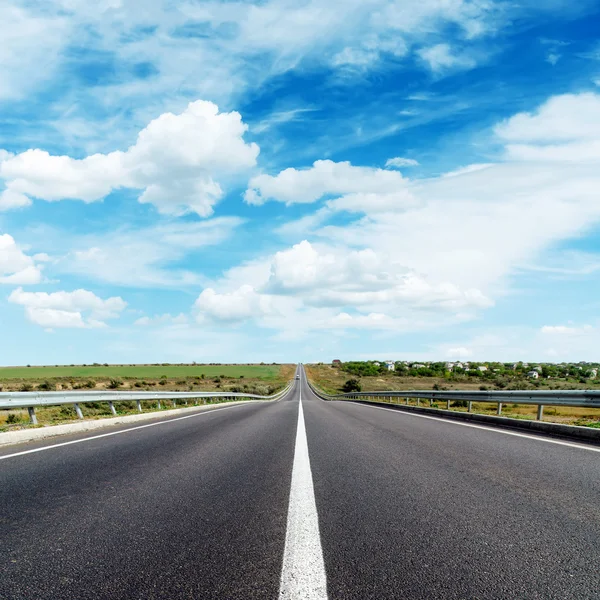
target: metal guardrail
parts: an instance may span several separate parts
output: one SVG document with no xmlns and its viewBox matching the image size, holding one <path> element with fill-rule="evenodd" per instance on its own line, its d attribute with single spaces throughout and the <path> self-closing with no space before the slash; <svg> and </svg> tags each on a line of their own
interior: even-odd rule
<svg viewBox="0 0 600 600">
<path fill-rule="evenodd" d="M 113 415 L 117 414 L 114 402 L 127 401 L 136 401 L 138 411 L 142 412 L 142 401 L 158 401 L 158 408 L 161 409 L 160 400 L 170 400 L 175 408 L 177 400 L 192 400 L 216 398 L 225 399 L 233 398 L 256 399 L 271 401 L 277 400 L 285 395 L 294 383 L 290 382 L 284 389 L 270 396 L 264 396 L 246 393 L 220 392 L 181 392 L 117 391 L 113 392 L 105 391 L 73 392 L 69 391 L 49 392 L 0 392 L 0 409 L 10 409 L 27 408 L 31 422 L 37 424 L 35 412 L 36 407 L 64 405 L 73 405 L 77 415 L 80 419 L 84 419 L 80 404 L 95 402 L 108 402 L 110 408 Z"/>
<path fill-rule="evenodd" d="M 501 415 L 503 404 L 518 404 L 537 405 L 537 419 L 542 420 L 544 406 L 562 406 L 600 408 L 600 391 L 577 390 L 521 391 L 472 391 L 468 390 L 438 391 L 409 390 L 403 391 L 365 392 L 357 392 L 334 395 L 326 394 L 309 382 L 311 389 L 320 397 L 326 400 L 373 401 L 399 399 L 408 404 L 410 399 L 416 399 L 418 404 L 421 399 L 428 400 L 430 404 L 435 401 L 446 401 L 446 409 L 450 409 L 450 402 L 459 400 L 466 401 L 468 410 L 472 413 L 472 402 L 484 402 L 497 404 L 497 414 Z"/>
</svg>

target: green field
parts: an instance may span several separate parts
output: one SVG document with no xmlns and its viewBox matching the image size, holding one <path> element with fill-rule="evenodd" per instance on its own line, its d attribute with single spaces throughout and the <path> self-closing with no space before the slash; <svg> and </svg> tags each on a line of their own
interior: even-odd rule
<svg viewBox="0 0 600 600">
<path fill-rule="evenodd" d="M 89 366 L 75 365 L 68 366 L 0 367 L 0 380 L 23 379 L 76 378 L 136 378 L 158 379 L 164 376 L 168 378 L 199 377 L 203 375 L 207 377 L 216 377 L 221 375 L 234 378 L 240 377 L 265 380 L 276 379 L 280 374 L 280 365 L 130 365 Z"/>
</svg>

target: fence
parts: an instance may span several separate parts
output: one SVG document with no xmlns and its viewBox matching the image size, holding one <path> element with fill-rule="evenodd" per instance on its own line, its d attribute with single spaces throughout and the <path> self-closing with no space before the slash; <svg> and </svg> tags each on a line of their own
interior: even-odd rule
<svg viewBox="0 0 600 600">
<path fill-rule="evenodd" d="M 415 399 L 418 405 L 421 399 L 429 401 L 430 405 L 434 402 L 445 401 L 448 410 L 452 401 L 467 401 L 468 412 L 472 412 L 472 402 L 484 402 L 497 404 L 497 414 L 501 415 L 503 404 L 516 404 L 537 405 L 537 419 L 541 420 L 543 416 L 544 406 L 562 406 L 600 408 L 600 391 L 576 390 L 520 391 L 430 391 L 416 390 L 373 392 L 356 392 L 334 395 L 327 394 L 317 389 L 314 385 L 309 384 L 315 393 L 320 397 L 326 400 L 368 401 L 404 401 L 407 405 L 410 399 Z"/>
<path fill-rule="evenodd" d="M 27 408 L 31 422 L 37 425 L 37 419 L 34 408 L 39 407 L 63 405 L 73 405 L 79 418 L 84 419 L 80 404 L 96 402 L 107 402 L 113 415 L 117 414 L 114 402 L 125 401 L 136 401 L 138 411 L 142 412 L 142 401 L 158 401 L 158 408 L 161 408 L 161 400 L 172 402 L 174 408 L 178 400 L 184 400 L 187 405 L 187 400 L 211 399 L 215 398 L 224 399 L 256 399 L 268 401 L 278 400 L 288 392 L 292 385 L 290 382 L 282 391 L 270 396 L 263 396 L 254 394 L 225 392 L 183 392 L 117 391 L 113 392 L 105 391 L 74 392 L 70 391 L 48 392 L 0 392 L 0 409 L 18 409 Z"/>
</svg>

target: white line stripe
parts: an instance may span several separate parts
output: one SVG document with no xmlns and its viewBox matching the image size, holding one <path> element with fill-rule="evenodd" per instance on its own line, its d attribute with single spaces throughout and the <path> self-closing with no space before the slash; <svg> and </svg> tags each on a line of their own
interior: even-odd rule
<svg viewBox="0 0 600 600">
<path fill-rule="evenodd" d="M 238 405 L 215 409 L 211 409 L 185 416 L 130 428 L 118 431 L 93 436 L 80 439 L 51 445 L 7 455 L 0 456 L 0 460 L 6 459 L 47 450 L 69 445 L 76 444 L 93 440 L 121 434 L 142 429 L 166 424 L 182 420 L 213 413 L 228 409 L 237 408 L 246 405 L 238 404 Z"/>
<path fill-rule="evenodd" d="M 288 514 L 286 537 L 279 596 L 280 600 L 327 600 L 327 592 L 326 577 L 319 530 L 317 513 L 302 404 L 301 386 L 302 380 L 300 380 L 300 396 L 297 431 Z"/>
<path fill-rule="evenodd" d="M 479 429 L 491 432 L 525 438 L 533 440 L 565 446 L 595 452 L 600 452 L 600 448 L 593 447 L 551 439 L 543 437 L 508 431 L 490 426 L 485 426 L 459 422 L 455 420 L 444 418 L 418 414 L 406 411 L 376 406 L 372 406 L 368 404 L 357 403 L 355 406 L 359 406 L 376 409 L 389 411 L 409 416 L 416 417 L 438 421 L 445 423 L 457 425 Z"/>
</svg>

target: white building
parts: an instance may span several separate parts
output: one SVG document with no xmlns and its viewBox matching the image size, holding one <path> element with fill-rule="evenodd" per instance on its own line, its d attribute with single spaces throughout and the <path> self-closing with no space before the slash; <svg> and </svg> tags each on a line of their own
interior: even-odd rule
<svg viewBox="0 0 600 600">
<path fill-rule="evenodd" d="M 395 365 L 394 361 L 386 361 L 385 363 L 388 370 L 389 371 L 395 371 Z"/>
<path fill-rule="evenodd" d="M 377 361 L 376 360 L 373 364 L 378 367 L 379 367 L 381 363 Z"/>
<path fill-rule="evenodd" d="M 484 372 L 488 370 L 488 367 L 486 366 L 479 366 L 478 369 L 480 372 Z"/>
<path fill-rule="evenodd" d="M 448 371 L 452 371 L 454 367 L 454 363 L 450 362 L 449 362 L 445 364 L 445 369 Z"/>
<path fill-rule="evenodd" d="M 539 378 L 539 374 L 538 371 L 532 370 L 528 372 L 527 375 L 528 378 L 537 379 Z"/>
<path fill-rule="evenodd" d="M 597 376 L 597 369 L 593 368 L 595 369 L 591 369 L 590 372 L 589 378 L 591 379 L 595 379 Z"/>
</svg>

